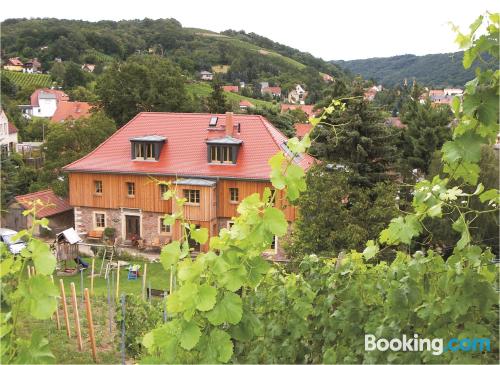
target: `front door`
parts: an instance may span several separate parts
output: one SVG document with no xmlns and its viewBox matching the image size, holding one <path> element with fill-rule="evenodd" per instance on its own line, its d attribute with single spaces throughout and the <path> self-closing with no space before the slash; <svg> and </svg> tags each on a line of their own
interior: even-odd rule
<svg viewBox="0 0 500 365">
<path fill-rule="evenodd" d="M 126 231 L 126 240 L 131 240 L 134 236 L 139 239 L 140 235 L 140 218 L 139 216 L 131 215 L 125 215 Z"/>
</svg>

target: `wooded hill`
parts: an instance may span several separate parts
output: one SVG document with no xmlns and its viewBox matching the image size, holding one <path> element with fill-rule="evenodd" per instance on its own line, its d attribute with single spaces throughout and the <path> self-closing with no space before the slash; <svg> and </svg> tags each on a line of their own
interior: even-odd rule
<svg viewBox="0 0 500 365">
<path fill-rule="evenodd" d="M 114 60 L 124 60 L 134 54 L 158 54 L 169 58 L 179 65 L 185 74 L 193 77 L 201 70 L 211 70 L 213 66 L 231 66 L 219 68 L 223 70 L 222 78 L 227 82 L 243 81 L 249 83 L 267 81 L 271 84 L 279 84 L 285 91 L 296 83 L 306 84 L 310 89 L 323 82 L 319 72 L 338 77 L 345 77 L 339 67 L 309 54 L 277 43 L 252 33 L 226 31 L 221 34 L 201 29 L 185 28 L 175 19 L 111 21 L 90 22 L 75 20 L 43 19 L 8 19 L 1 23 L 2 29 L 1 39 L 4 53 L 3 59 L 16 56 L 27 58 L 38 57 L 42 63 L 44 70 L 49 70 L 56 57 L 66 61 L 72 61 L 79 64 L 88 63 L 96 64 L 96 73 Z"/>
<path fill-rule="evenodd" d="M 466 70 L 462 66 L 463 52 L 457 52 L 455 53 L 431 54 L 423 56 L 417 56 L 409 54 L 399 56 L 379 58 L 374 58 L 346 61 L 331 61 L 332 63 L 340 66 L 355 75 L 360 75 L 367 79 L 374 79 L 376 82 L 388 87 L 394 86 L 402 83 L 405 78 L 410 82 L 416 77 L 417 82 L 426 86 L 438 88 L 449 87 L 463 87 L 466 82 L 474 78 L 474 66 Z"/>
</svg>

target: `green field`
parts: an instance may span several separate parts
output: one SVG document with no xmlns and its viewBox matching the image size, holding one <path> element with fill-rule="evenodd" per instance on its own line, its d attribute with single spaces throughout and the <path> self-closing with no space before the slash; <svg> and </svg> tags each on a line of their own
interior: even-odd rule
<svg viewBox="0 0 500 365">
<path fill-rule="evenodd" d="M 23 88 L 38 87 L 50 87 L 53 83 L 49 74 L 30 74 L 21 72 L 17 72 L 2 70 L 2 74 L 3 73 L 15 84 L 19 87 Z"/>
<path fill-rule="evenodd" d="M 225 92 L 226 99 L 230 102 L 238 102 L 242 100 L 246 100 L 252 103 L 253 105 L 269 109 L 274 109 L 278 107 L 277 105 L 267 101 L 252 98 L 243 96 L 236 93 L 230 92 Z M 186 89 L 191 95 L 195 95 L 199 97 L 209 97 L 212 91 L 210 84 L 205 82 L 195 82 L 197 83 L 186 84 Z"/>
</svg>

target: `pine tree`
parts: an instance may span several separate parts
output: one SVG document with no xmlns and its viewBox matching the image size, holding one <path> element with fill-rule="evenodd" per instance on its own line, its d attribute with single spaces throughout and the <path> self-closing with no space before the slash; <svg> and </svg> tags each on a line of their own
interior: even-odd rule
<svg viewBox="0 0 500 365">
<path fill-rule="evenodd" d="M 226 112 L 229 108 L 223 91 L 221 82 L 216 80 L 212 84 L 212 92 L 208 101 L 208 105 L 210 113 L 218 114 Z"/>
<path fill-rule="evenodd" d="M 396 157 L 396 134 L 385 124 L 383 115 L 363 98 L 363 89 L 359 86 L 354 89 L 352 94 L 354 98 L 345 99 L 346 107 L 344 111 L 335 111 L 325 122 L 331 125 L 325 124 L 318 128 L 315 136 L 315 142 L 311 151 L 313 155 L 323 161 L 345 166 L 346 169 L 352 172 L 349 182 L 364 186 L 370 186 L 379 181 L 384 181 L 388 179 Z"/>
<path fill-rule="evenodd" d="M 412 94 L 412 99 L 408 100 L 403 110 L 401 120 L 407 127 L 403 133 L 402 142 L 403 148 L 402 165 L 406 165 L 406 169 L 418 169 L 427 175 L 432 158 L 433 153 L 440 148 L 445 141 L 451 139 L 451 128 L 449 127 L 451 120 L 451 113 L 448 106 L 432 106 L 430 102 L 422 104 Z"/>
</svg>

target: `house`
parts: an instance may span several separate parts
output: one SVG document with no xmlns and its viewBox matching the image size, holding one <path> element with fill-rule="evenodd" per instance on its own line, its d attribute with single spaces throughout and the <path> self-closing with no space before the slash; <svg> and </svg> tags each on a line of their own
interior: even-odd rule
<svg viewBox="0 0 500 365">
<path fill-rule="evenodd" d="M 399 129 L 403 129 L 407 128 L 407 125 L 403 124 L 400 119 L 399 117 L 390 117 L 384 121 L 387 126 L 394 127 Z"/>
<path fill-rule="evenodd" d="M 364 95 L 364 100 L 371 101 L 373 101 L 378 92 L 382 91 L 382 86 L 380 85 L 376 86 L 373 86 L 365 90 Z"/>
<path fill-rule="evenodd" d="M 209 81 L 213 80 L 213 73 L 206 71 L 202 71 L 201 70 L 200 75 L 201 80 Z"/>
<path fill-rule="evenodd" d="M 281 97 L 281 88 L 279 87 L 273 87 L 269 86 L 261 89 L 261 94 L 269 94 L 274 97 Z"/>
<path fill-rule="evenodd" d="M 58 105 L 55 112 L 51 118 L 52 122 L 62 122 L 69 119 L 78 119 L 83 117 L 87 117 L 90 115 L 90 111 L 92 107 L 89 103 L 76 101 L 72 102 L 68 101 L 61 101 Z"/>
<path fill-rule="evenodd" d="M 261 90 L 261 94 L 262 92 L 262 90 L 269 87 L 269 83 L 264 81 L 265 82 L 260 82 Z"/>
<path fill-rule="evenodd" d="M 297 110 L 295 109 L 302 110 L 308 117 L 312 117 L 316 114 L 313 110 L 315 105 L 311 105 L 299 104 L 300 105 L 295 104 L 281 104 L 281 113 L 283 113 L 289 110 Z"/>
<path fill-rule="evenodd" d="M 18 131 L 14 124 L 8 121 L 8 119 L 3 109 L 0 109 L 0 149 L 1 157 L 3 158 L 11 153 L 16 151 L 16 147 L 18 142 Z"/>
<path fill-rule="evenodd" d="M 28 118 L 37 117 L 51 118 L 52 121 L 57 122 L 61 122 L 71 118 L 76 119 L 89 116 L 91 107 L 92 107 L 89 103 L 77 101 L 69 101 L 69 96 L 65 93 L 63 91 L 51 89 L 38 89 L 30 96 L 30 105 L 19 105 L 24 115 Z"/>
<path fill-rule="evenodd" d="M 446 89 L 442 90 L 430 90 L 429 93 L 429 98 L 433 106 L 434 105 L 440 105 L 442 104 L 451 105 L 454 96 L 458 96 L 461 97 L 463 91 L 460 89 Z"/>
<path fill-rule="evenodd" d="M 22 112 L 26 117 L 31 118 L 32 116 L 37 117 L 42 117 L 49 118 L 53 116 L 57 108 L 58 104 L 62 101 L 69 101 L 69 96 L 65 93 L 63 91 L 45 88 L 46 89 L 38 89 L 34 91 L 30 97 L 30 105 L 20 105 Z"/>
<path fill-rule="evenodd" d="M 35 58 L 28 61 L 23 64 L 23 72 L 26 73 L 41 73 L 42 70 L 41 65 L 37 58 Z"/>
<path fill-rule="evenodd" d="M 295 131 L 295 135 L 300 139 L 302 139 L 305 135 L 305 134 L 310 132 L 312 128 L 312 124 L 308 123 L 295 123 L 294 125 Z"/>
<path fill-rule="evenodd" d="M 254 108 L 254 105 L 250 102 L 247 100 L 243 100 L 245 99 L 241 100 L 240 100 L 239 104 L 239 108 L 242 110 L 247 110 L 249 108 Z"/>
<path fill-rule="evenodd" d="M 231 92 L 238 93 L 239 91 L 239 87 L 237 86 L 230 85 L 226 85 L 222 87 L 225 92 Z"/>
<path fill-rule="evenodd" d="M 444 95 L 455 96 L 461 96 L 463 95 L 463 91 L 462 89 L 454 88 L 450 88 L 446 89 L 443 89 L 443 91 Z"/>
<path fill-rule="evenodd" d="M 330 75 L 323 73 L 320 72 L 320 76 L 322 77 L 323 81 L 328 83 L 329 82 L 333 82 L 334 80 L 334 78 Z"/>
<path fill-rule="evenodd" d="M 236 208 L 242 199 L 254 193 L 263 193 L 265 187 L 271 188 L 269 158 L 280 151 L 290 154 L 286 144 L 287 138 L 261 115 L 229 114 L 216 114 L 144 112 L 139 114 L 88 155 L 64 167 L 69 177 L 69 198 L 75 212 L 75 228 L 81 235 L 108 227 L 115 228 L 117 237 L 126 241 L 138 235 L 147 242 L 167 243 L 182 238 L 180 221 L 171 226 L 163 223 L 163 214 L 176 212 L 176 205 L 170 200 L 163 200 L 164 193 L 169 189 L 177 196 L 185 198 L 186 202 L 182 212 L 186 220 L 198 227 L 207 228 L 211 236 L 232 225 L 232 218 L 238 214 Z M 278 191 L 276 201 L 277 207 L 282 208 L 287 220 L 291 223 L 297 218 L 296 208 L 284 202 L 284 192 Z M 310 155 L 302 154 L 295 158 L 295 163 L 306 169 L 315 162 Z M 268 252 L 276 258 L 283 257 L 278 241 Z M 171 185 L 156 184 L 153 179 L 167 182 Z M 209 243 L 205 243 L 200 250 L 207 250 Z M 197 245 L 192 245 L 196 251 L 201 248 Z"/>
<path fill-rule="evenodd" d="M 3 69 L 10 71 L 21 72 L 23 71 L 23 62 L 18 58 L 20 57 L 16 57 L 14 58 L 9 58 L 5 64 L 3 65 Z"/>
<path fill-rule="evenodd" d="M 35 229 L 35 235 L 52 236 L 56 233 L 73 226 L 74 221 L 73 210 L 67 200 L 56 195 L 51 189 L 48 189 L 29 194 L 16 196 L 12 202 L 8 204 L 7 211 L 5 218 L 5 227 L 13 229 L 18 231 L 24 229 L 30 228 L 32 225 L 33 216 L 23 216 L 23 211 L 32 208 L 34 201 L 41 201 L 44 205 L 40 207 L 36 210 L 35 218 L 40 219 L 45 218 L 49 219 L 49 231 L 38 226 Z"/>
<path fill-rule="evenodd" d="M 306 91 L 302 88 L 302 86 L 297 84 L 288 94 L 288 102 L 291 103 L 303 103 L 307 95 Z"/>
<path fill-rule="evenodd" d="M 81 69 L 86 72 L 93 73 L 95 69 L 95 64 L 88 64 L 86 63 L 81 66 Z"/>
</svg>

